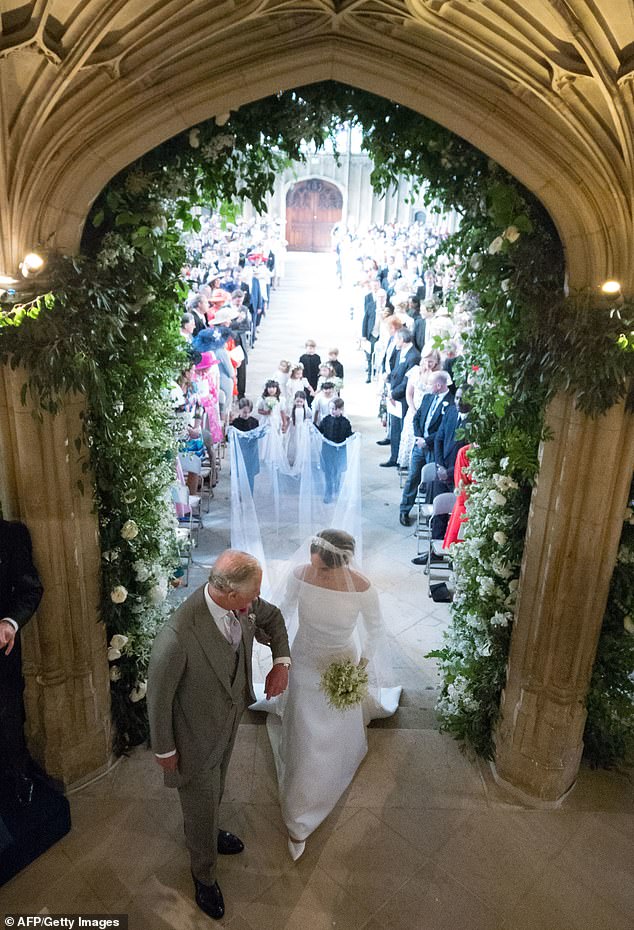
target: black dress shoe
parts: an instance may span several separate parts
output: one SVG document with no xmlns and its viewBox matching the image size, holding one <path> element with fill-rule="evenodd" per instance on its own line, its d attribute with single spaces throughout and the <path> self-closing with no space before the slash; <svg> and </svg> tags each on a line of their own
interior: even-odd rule
<svg viewBox="0 0 634 930">
<path fill-rule="evenodd" d="M 389 438 L 385 438 L 376 442 L 377 445 L 382 446 L 386 446 L 390 445 L 391 440 Z"/>
<path fill-rule="evenodd" d="M 368 384 L 372 383 L 371 382 L 371 378 L 367 378 L 365 383 Z"/>
<path fill-rule="evenodd" d="M 411 520 L 409 514 L 405 513 L 399 513 L 399 521 L 402 526 L 409 527 L 411 524 Z"/>
<path fill-rule="evenodd" d="M 398 463 L 394 461 L 389 460 L 389 461 L 383 463 L 379 463 L 379 467 L 397 467 Z"/>
<path fill-rule="evenodd" d="M 197 904 L 202 911 L 214 920 L 218 920 L 222 918 L 225 912 L 223 896 L 217 882 L 212 885 L 205 884 L 196 879 L 192 873 L 195 889 L 195 899 Z"/>
<path fill-rule="evenodd" d="M 217 850 L 219 854 L 226 855 L 232 855 L 240 853 L 244 850 L 244 844 L 238 837 L 231 833 L 226 831 L 219 831 L 217 841 Z"/>
<path fill-rule="evenodd" d="M 426 565 L 428 560 L 428 552 L 422 555 L 414 558 L 410 561 L 416 565 Z"/>
</svg>

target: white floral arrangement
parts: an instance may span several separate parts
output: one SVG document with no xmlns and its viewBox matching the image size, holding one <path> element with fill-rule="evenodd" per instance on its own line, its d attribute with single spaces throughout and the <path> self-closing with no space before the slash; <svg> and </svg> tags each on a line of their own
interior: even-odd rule
<svg viewBox="0 0 634 930">
<path fill-rule="evenodd" d="M 357 664 L 348 659 L 344 659 L 331 663 L 322 674 L 319 688 L 325 693 L 328 704 L 336 710 L 344 711 L 356 706 L 364 700 L 368 693 L 368 686 L 369 680 L 366 668 L 367 660 L 363 660 Z"/>
<path fill-rule="evenodd" d="M 271 411 L 280 403 L 277 397 L 267 396 L 269 397 L 264 398 L 265 406 Z"/>
</svg>

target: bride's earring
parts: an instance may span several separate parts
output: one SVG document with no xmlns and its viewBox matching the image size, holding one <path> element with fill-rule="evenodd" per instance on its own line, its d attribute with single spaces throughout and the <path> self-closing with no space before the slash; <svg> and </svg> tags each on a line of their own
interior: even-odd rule
<svg viewBox="0 0 634 930">
<path fill-rule="evenodd" d="M 305 849 L 305 841 L 296 841 L 292 839 L 289 834 L 288 841 L 288 849 L 292 859 L 296 861 L 300 858 L 303 853 Z"/>
</svg>

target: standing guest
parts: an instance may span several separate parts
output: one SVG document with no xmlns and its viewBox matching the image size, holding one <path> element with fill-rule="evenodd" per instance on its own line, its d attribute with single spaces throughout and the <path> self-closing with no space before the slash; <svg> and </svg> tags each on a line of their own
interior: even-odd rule
<svg viewBox="0 0 634 930">
<path fill-rule="evenodd" d="M 426 320 L 421 314 L 420 300 L 417 295 L 410 297 L 408 312 L 412 322 L 413 343 L 418 352 L 422 354 L 426 336 Z"/>
<path fill-rule="evenodd" d="M 195 319 L 192 313 L 187 312 L 182 315 L 181 321 L 180 332 L 183 339 L 188 343 L 192 342 L 195 326 Z"/>
<path fill-rule="evenodd" d="M 365 295 L 364 302 L 364 312 L 361 335 L 363 340 L 365 340 L 365 348 L 367 363 L 367 372 L 366 383 L 370 383 L 372 378 L 374 357 L 374 348 L 379 336 L 380 314 L 377 300 L 377 296 L 380 289 L 380 281 L 375 277 L 370 283 L 370 291 Z"/>
<path fill-rule="evenodd" d="M 386 462 L 381 463 L 381 467 L 392 467 L 398 465 L 398 456 L 403 422 L 407 409 L 407 401 L 406 396 L 408 371 L 420 361 L 420 355 L 414 347 L 412 340 L 412 334 L 406 327 L 402 327 L 396 335 L 396 346 L 398 353 L 396 363 L 387 378 L 388 395 L 397 410 L 389 416 L 390 459 Z"/>
<path fill-rule="evenodd" d="M 327 381 L 323 383 L 320 391 L 316 393 L 313 403 L 312 411 L 313 413 L 313 422 L 317 425 L 332 413 L 333 403 L 336 397 L 336 392 L 334 382 Z"/>
<path fill-rule="evenodd" d="M 321 360 L 316 351 L 316 344 L 314 340 L 310 339 L 305 342 L 305 353 L 300 357 L 299 361 L 303 366 L 304 372 L 304 376 L 308 381 L 313 391 L 317 391 L 317 385 L 319 377 L 319 368 L 321 364 Z M 310 395 L 308 401 L 310 406 L 312 402 Z"/>
<path fill-rule="evenodd" d="M 335 376 L 341 380 L 343 387 L 344 373 L 344 367 L 339 360 L 339 348 L 330 348 L 328 355 L 329 363 L 333 369 Z"/>
<path fill-rule="evenodd" d="M 442 418 L 448 407 L 454 403 L 453 398 L 449 391 L 449 376 L 447 372 L 439 371 L 432 374 L 431 393 L 426 394 L 414 418 L 414 427 L 415 441 L 411 457 L 407 480 L 404 486 L 400 506 L 400 523 L 404 526 L 410 526 L 410 510 L 414 503 L 420 482 L 423 465 L 433 461 L 433 454 L 435 438 L 442 422 Z"/>
<path fill-rule="evenodd" d="M 325 417 L 318 427 L 324 438 L 321 453 L 321 462 L 324 474 L 325 488 L 324 503 L 329 504 L 338 497 L 340 491 L 342 476 L 347 467 L 347 451 L 344 443 L 353 433 L 350 421 L 343 415 L 344 407 L 344 402 L 342 398 L 335 398 L 332 403 L 332 413 Z"/>
<path fill-rule="evenodd" d="M 33 785 L 31 768 L 32 762 L 26 745 L 23 729 L 25 720 L 23 698 L 24 683 L 21 665 L 21 629 L 33 615 L 41 600 L 43 589 L 33 561 L 30 533 L 24 524 L 0 519 L 0 786 L 2 791 L 14 796 L 20 804 L 27 805 L 32 801 Z"/>
<path fill-rule="evenodd" d="M 454 470 L 457 456 L 460 449 L 468 443 L 465 434 L 468 424 L 468 415 L 471 409 L 468 396 L 462 387 L 455 392 L 455 403 L 447 407 L 434 442 L 434 459 L 436 463 L 439 486 L 435 493 L 442 493 L 454 490 Z"/>
<path fill-rule="evenodd" d="M 190 300 L 187 306 L 188 312 L 192 314 L 194 318 L 193 336 L 196 337 L 200 331 L 207 328 L 207 314 L 209 309 L 209 305 L 205 296 L 199 293 L 193 296 Z"/>
<path fill-rule="evenodd" d="M 289 648 L 284 619 L 277 607 L 259 598 L 262 573 L 258 560 L 241 551 L 227 550 L 220 554 L 211 570 L 208 583 L 195 591 L 173 614 L 154 640 L 148 673 L 147 701 L 152 745 L 158 764 L 163 768 L 166 786 L 178 788 L 197 906 L 216 921 L 224 915 L 224 900 L 216 876 L 217 854 L 238 854 L 245 848 L 239 837 L 219 829 L 219 811 L 227 770 L 242 713 L 255 699 L 252 683 L 251 657 L 254 634 L 259 630 L 270 645 L 274 663 L 264 686 L 269 699 L 284 692 L 288 686 Z"/>
</svg>

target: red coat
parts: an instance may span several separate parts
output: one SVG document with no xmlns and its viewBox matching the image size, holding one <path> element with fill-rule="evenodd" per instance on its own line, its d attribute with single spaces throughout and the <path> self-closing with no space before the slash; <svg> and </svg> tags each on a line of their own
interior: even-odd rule
<svg viewBox="0 0 634 930">
<path fill-rule="evenodd" d="M 473 482 L 469 471 L 468 451 L 471 445 L 466 445 L 459 450 L 454 467 L 454 486 L 461 489 L 452 510 L 443 543 L 443 548 L 447 549 L 453 543 L 462 541 L 458 537 L 462 523 L 466 521 L 466 486 Z"/>
</svg>

